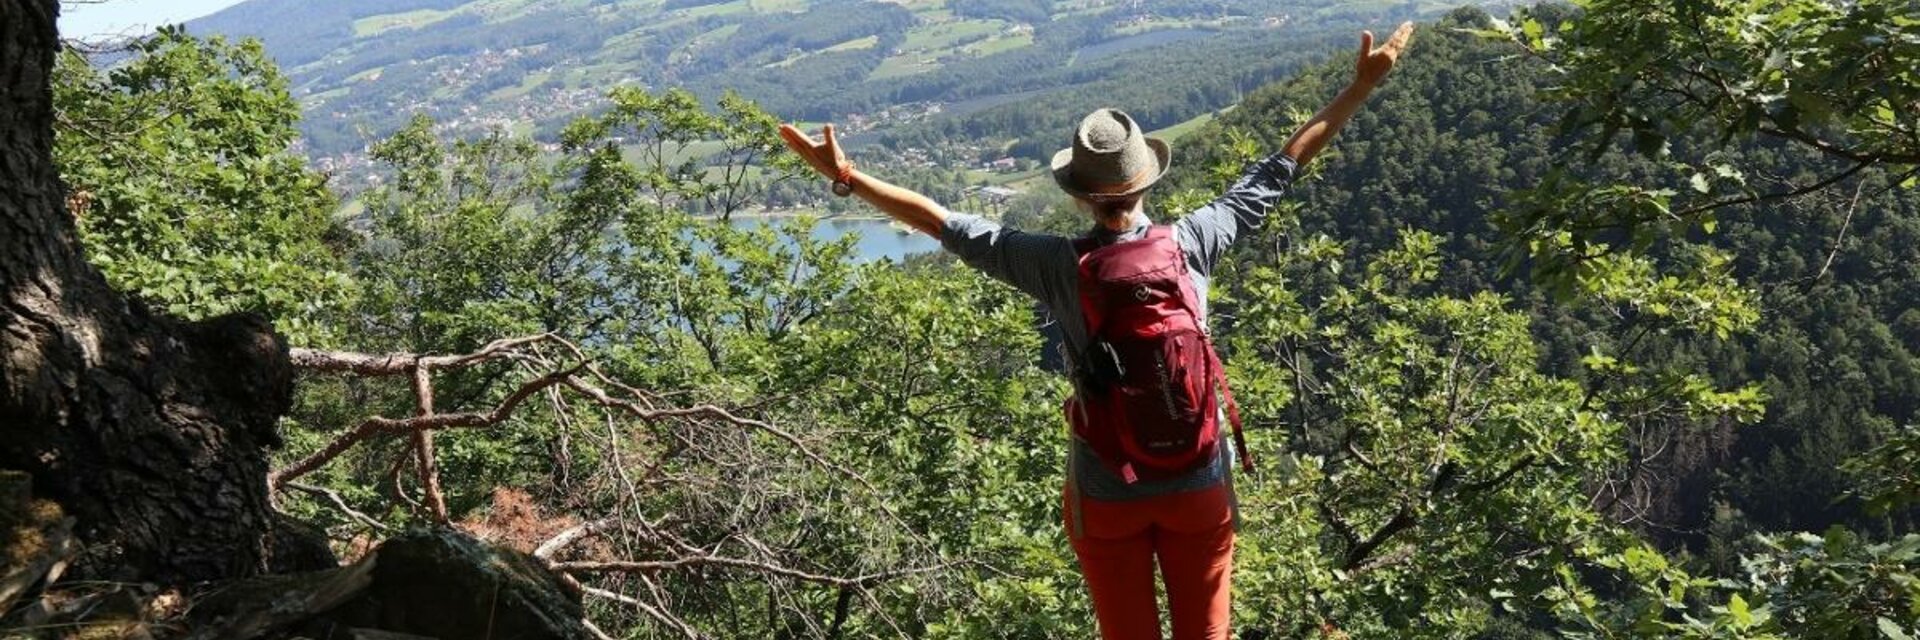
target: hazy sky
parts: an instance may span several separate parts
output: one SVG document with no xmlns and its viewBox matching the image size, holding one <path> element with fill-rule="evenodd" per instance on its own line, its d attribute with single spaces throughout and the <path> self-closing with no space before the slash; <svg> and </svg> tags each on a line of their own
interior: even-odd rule
<svg viewBox="0 0 1920 640">
<path fill-rule="evenodd" d="M 243 0 L 109 0 L 103 3 L 82 5 L 63 2 L 59 25 L 62 36 L 71 38 L 121 34 L 125 32 L 144 32 L 164 24 L 179 23 L 206 15 L 238 3 Z"/>
</svg>

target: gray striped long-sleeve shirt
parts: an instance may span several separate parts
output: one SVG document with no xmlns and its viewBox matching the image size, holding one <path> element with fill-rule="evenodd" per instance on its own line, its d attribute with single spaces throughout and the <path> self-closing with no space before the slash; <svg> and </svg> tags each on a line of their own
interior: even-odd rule
<svg viewBox="0 0 1920 640">
<path fill-rule="evenodd" d="M 1090 341 L 1080 307 L 1077 276 L 1078 260 L 1071 237 L 1025 233 L 973 215 L 957 214 L 948 217 L 941 234 L 942 245 L 966 264 L 1035 298 L 1061 327 L 1068 354 L 1083 353 Z M 1220 197 L 1173 223 L 1174 235 L 1189 264 L 1189 272 L 1205 320 L 1207 291 L 1214 267 L 1234 241 L 1255 231 L 1295 179 L 1296 162 L 1282 153 L 1250 165 L 1236 182 Z M 1069 478 L 1085 497 L 1102 500 L 1129 500 L 1207 488 L 1227 480 L 1234 459 L 1229 438 L 1221 438 L 1216 459 L 1211 464 L 1179 477 L 1128 484 L 1099 462 L 1089 445 L 1074 438 L 1069 455 Z M 1097 226 L 1087 233 L 1102 244 L 1138 239 L 1148 227 L 1145 223 L 1120 233 Z"/>
</svg>

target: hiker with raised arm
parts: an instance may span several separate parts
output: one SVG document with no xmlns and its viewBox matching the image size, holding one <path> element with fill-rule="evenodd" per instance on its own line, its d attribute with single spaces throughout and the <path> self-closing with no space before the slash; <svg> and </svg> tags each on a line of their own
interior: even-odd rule
<svg viewBox="0 0 1920 640">
<path fill-rule="evenodd" d="M 858 196 L 895 219 L 935 238 L 967 264 L 1036 298 L 1060 325 L 1074 394 L 1063 407 L 1072 434 L 1063 494 L 1063 522 L 1089 588 L 1102 638 L 1109 640 L 1161 637 L 1154 581 L 1156 558 L 1163 577 L 1174 640 L 1225 640 L 1230 634 L 1230 590 L 1237 509 L 1232 486 L 1234 461 L 1251 470 L 1252 456 L 1240 438 L 1239 414 L 1206 326 L 1206 294 L 1216 264 L 1236 240 L 1254 233 L 1303 168 L 1356 112 L 1406 48 L 1414 27 L 1405 22 L 1378 48 L 1370 32 L 1363 32 L 1355 79 L 1271 156 L 1252 164 L 1222 196 L 1167 225 L 1156 225 L 1146 215 L 1145 196 L 1171 165 L 1170 148 L 1118 109 L 1100 109 L 1082 119 L 1067 148 L 1052 156 L 1054 181 L 1093 219 L 1092 228 L 1079 238 L 1021 232 L 977 216 L 950 212 L 932 199 L 856 170 L 840 150 L 831 124 L 819 142 L 789 124 L 780 133 L 793 150 L 832 182 L 835 194 Z"/>
</svg>

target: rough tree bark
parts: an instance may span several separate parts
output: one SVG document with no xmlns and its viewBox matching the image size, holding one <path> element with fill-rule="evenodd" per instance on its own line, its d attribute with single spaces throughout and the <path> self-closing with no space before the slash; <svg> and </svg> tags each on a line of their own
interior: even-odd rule
<svg viewBox="0 0 1920 640">
<path fill-rule="evenodd" d="M 275 556 L 274 515 L 268 502 L 266 449 L 277 444 L 276 420 L 291 405 L 292 375 L 285 344 L 258 318 L 236 316 L 191 324 L 160 315 L 110 289 L 101 274 L 85 261 L 52 159 L 53 117 L 49 80 L 57 44 L 55 0 L 0 0 L 0 467 L 30 472 L 37 495 L 57 501 L 79 520 L 75 532 L 88 550 L 75 567 L 81 577 L 173 583 L 255 575 L 269 570 Z"/>
</svg>

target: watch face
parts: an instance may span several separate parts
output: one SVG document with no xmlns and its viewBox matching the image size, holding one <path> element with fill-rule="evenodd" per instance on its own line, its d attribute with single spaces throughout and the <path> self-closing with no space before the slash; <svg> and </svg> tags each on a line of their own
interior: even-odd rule
<svg viewBox="0 0 1920 640">
<path fill-rule="evenodd" d="M 836 181 L 832 183 L 832 191 L 836 196 L 845 197 L 851 195 L 853 188 L 852 183 Z"/>
</svg>

